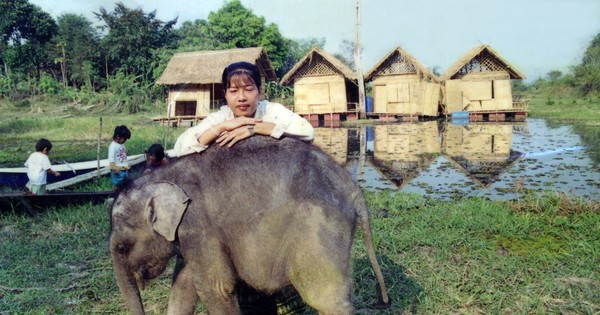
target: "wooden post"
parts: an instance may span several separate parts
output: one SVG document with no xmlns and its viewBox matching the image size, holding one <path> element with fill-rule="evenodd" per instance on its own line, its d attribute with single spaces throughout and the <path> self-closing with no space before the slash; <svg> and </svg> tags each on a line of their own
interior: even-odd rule
<svg viewBox="0 0 600 315">
<path fill-rule="evenodd" d="M 102 118 L 101 116 L 99 120 L 100 122 L 99 131 L 97 149 L 97 174 L 98 176 L 97 179 L 100 175 L 100 151 L 101 143 L 102 125 Z"/>
<path fill-rule="evenodd" d="M 354 50 L 354 56 L 356 67 L 357 76 L 359 93 L 358 97 L 359 109 L 359 118 L 362 119 L 366 118 L 365 101 L 365 92 L 364 81 L 361 64 L 360 51 L 361 50 L 360 43 L 360 0 L 357 0 L 356 5 L 356 34 Z"/>
</svg>

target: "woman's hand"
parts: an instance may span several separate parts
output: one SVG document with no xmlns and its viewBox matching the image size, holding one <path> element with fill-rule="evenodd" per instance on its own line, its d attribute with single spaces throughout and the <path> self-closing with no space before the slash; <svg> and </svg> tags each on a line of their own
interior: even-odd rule
<svg viewBox="0 0 600 315">
<path fill-rule="evenodd" d="M 263 121 L 260 119 L 256 119 L 248 117 L 242 116 L 229 120 L 225 121 L 220 124 L 219 123 L 219 128 L 223 133 L 223 131 L 227 132 L 231 132 L 239 128 L 240 127 L 248 125 L 253 125 L 257 123 Z"/>
<path fill-rule="evenodd" d="M 246 124 L 248 125 L 243 125 L 233 130 L 223 133 L 215 142 L 221 146 L 227 145 L 229 148 L 239 141 L 250 137 L 254 135 L 254 131 L 247 126 L 254 126 L 254 124 Z"/>
<path fill-rule="evenodd" d="M 253 130 L 247 129 L 251 126 L 255 126 L 258 122 L 262 124 L 262 120 L 241 116 L 230 120 L 225 121 L 211 127 L 200 135 L 197 140 L 201 145 L 208 145 L 214 141 L 221 146 L 227 145 L 230 147 L 240 140 L 247 138 L 253 135 Z"/>
</svg>

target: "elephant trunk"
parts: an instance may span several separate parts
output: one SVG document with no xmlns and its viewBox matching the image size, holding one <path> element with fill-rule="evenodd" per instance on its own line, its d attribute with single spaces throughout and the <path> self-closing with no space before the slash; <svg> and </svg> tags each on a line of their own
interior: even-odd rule
<svg viewBox="0 0 600 315">
<path fill-rule="evenodd" d="M 145 315 L 139 289 L 137 285 L 136 280 L 132 273 L 128 271 L 127 267 L 122 262 L 115 260 L 113 263 L 115 275 L 116 280 L 122 296 L 125 300 L 126 304 L 132 315 Z"/>
</svg>

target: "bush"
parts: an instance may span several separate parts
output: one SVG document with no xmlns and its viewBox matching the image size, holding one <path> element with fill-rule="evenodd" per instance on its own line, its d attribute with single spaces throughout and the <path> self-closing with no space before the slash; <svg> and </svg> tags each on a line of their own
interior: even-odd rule
<svg viewBox="0 0 600 315">
<path fill-rule="evenodd" d="M 2 97 L 9 96 L 11 92 L 15 87 L 15 83 L 11 78 L 6 76 L 0 75 L 0 97 Z"/>
<path fill-rule="evenodd" d="M 293 89 L 288 86 L 284 86 L 277 82 L 266 82 L 264 86 L 265 94 L 266 99 L 273 101 L 279 102 L 283 104 L 294 103 L 289 99 L 293 98 Z"/>
<path fill-rule="evenodd" d="M 108 83 L 107 90 L 110 94 L 109 99 L 109 103 L 114 105 L 115 108 L 119 113 L 124 111 L 130 114 L 140 112 L 143 106 L 149 99 L 150 90 L 141 86 L 137 81 L 141 77 L 132 75 L 128 75 L 121 71 L 118 71 L 114 77 L 109 78 Z"/>
<path fill-rule="evenodd" d="M 41 93 L 48 94 L 55 94 L 53 95 L 59 94 L 59 93 L 62 89 L 62 84 L 48 74 L 42 74 L 42 76 L 39 81 L 38 88 Z"/>
<path fill-rule="evenodd" d="M 14 103 L 15 107 L 22 108 L 27 108 L 31 106 L 31 103 L 29 99 L 22 99 L 20 100 L 19 100 Z"/>
</svg>

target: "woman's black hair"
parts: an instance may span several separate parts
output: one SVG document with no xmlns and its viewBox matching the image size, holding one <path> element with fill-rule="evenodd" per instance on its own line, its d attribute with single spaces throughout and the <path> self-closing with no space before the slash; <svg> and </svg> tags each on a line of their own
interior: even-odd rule
<svg viewBox="0 0 600 315">
<path fill-rule="evenodd" d="M 131 133 L 129 129 L 124 125 L 120 125 L 120 126 L 115 127 L 113 136 L 113 140 L 117 139 L 115 138 L 117 137 L 121 137 L 125 139 L 130 139 L 131 135 Z"/>
<path fill-rule="evenodd" d="M 163 146 L 157 143 L 153 144 L 146 150 L 146 153 L 150 155 L 154 155 L 156 161 L 162 161 L 165 156 L 165 154 Z"/>
<path fill-rule="evenodd" d="M 260 89 L 261 85 L 261 79 L 260 72 L 257 66 L 251 63 L 242 61 L 243 62 L 236 62 L 229 65 L 224 69 L 222 76 L 222 80 L 223 90 L 226 90 L 229 86 L 229 82 L 232 75 L 243 73 L 247 73 L 251 77 L 258 89 Z"/>
<path fill-rule="evenodd" d="M 39 152 L 43 151 L 46 148 L 48 152 L 50 151 L 52 147 L 52 143 L 47 139 L 43 138 L 40 138 L 36 143 L 36 151 Z"/>
</svg>

